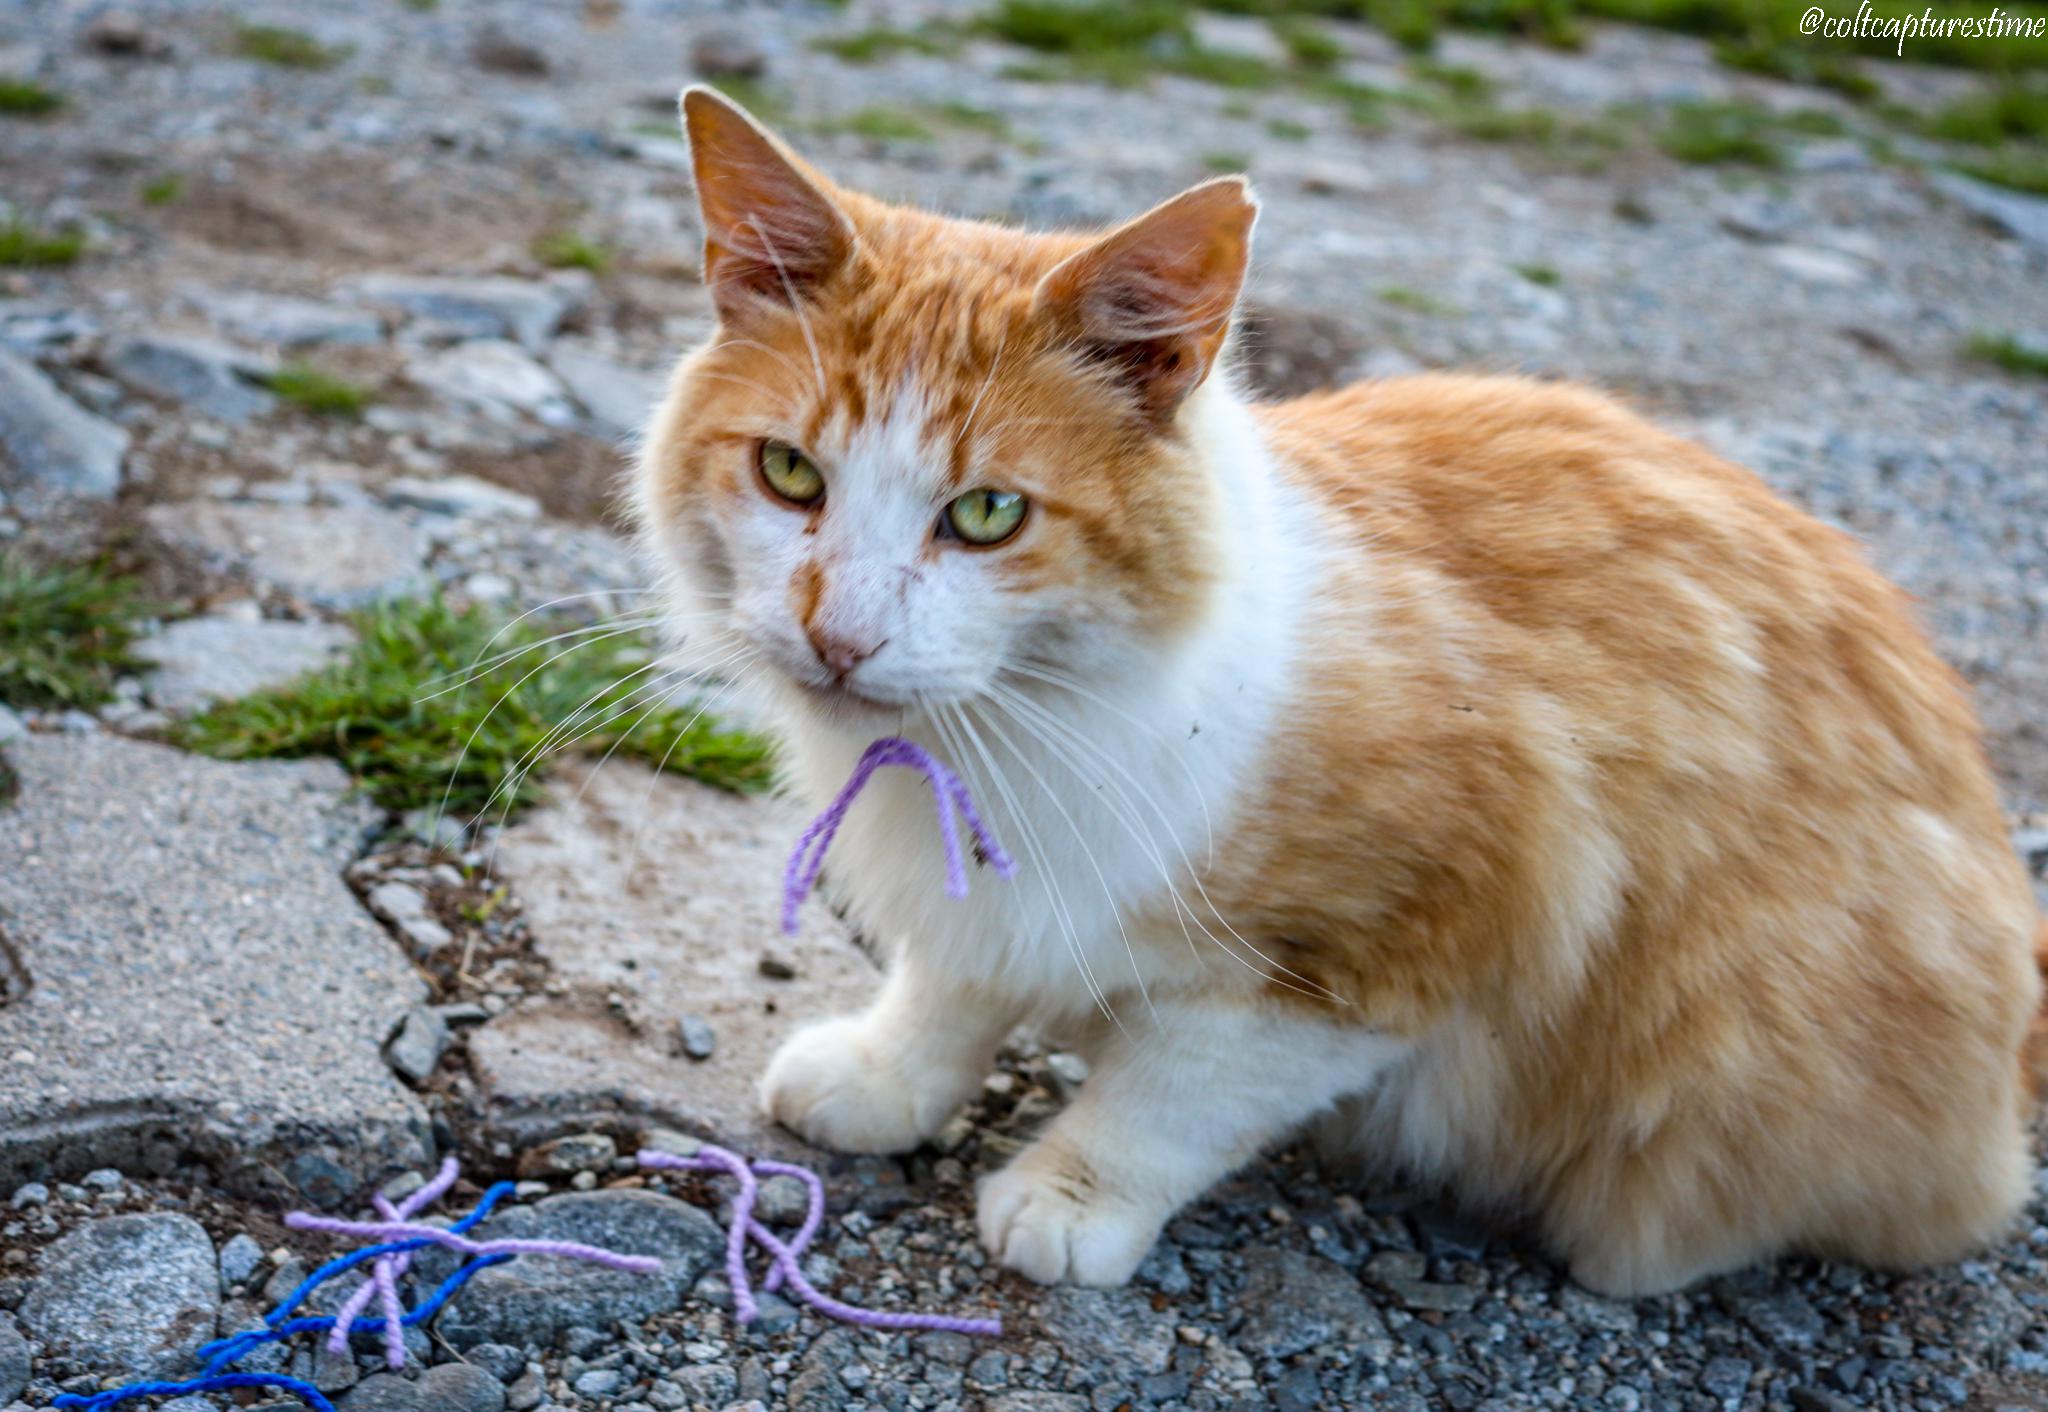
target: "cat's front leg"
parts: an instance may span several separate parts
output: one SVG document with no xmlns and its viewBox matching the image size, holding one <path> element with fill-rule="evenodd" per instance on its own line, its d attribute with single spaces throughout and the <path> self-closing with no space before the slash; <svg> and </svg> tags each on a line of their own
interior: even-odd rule
<svg viewBox="0 0 2048 1412">
<path fill-rule="evenodd" d="M 1006 1169 L 982 1181 L 977 1216 L 983 1245 L 1005 1264 L 1042 1283 L 1120 1284 L 1131 1276 L 1174 1211 L 1342 1095 L 1363 1090 L 1408 1048 L 1405 1043 L 1357 1026 L 1306 1013 L 1301 1006 L 1245 999 L 1156 1003 L 1153 1012 L 1127 1018 L 1128 1032 L 1113 1039 L 1078 1098 Z"/>
<path fill-rule="evenodd" d="M 863 1013 L 818 1022 L 796 1032 L 773 1056 L 761 1082 L 761 1097 L 767 1114 L 814 1144 L 845 1152 L 890 1153 L 910 1150 L 934 1133 L 977 1090 L 990 1069 L 996 1049 L 1018 1018 L 1017 1010 L 987 991 L 946 981 L 903 956 L 891 968 L 874 1003 Z"/>
</svg>

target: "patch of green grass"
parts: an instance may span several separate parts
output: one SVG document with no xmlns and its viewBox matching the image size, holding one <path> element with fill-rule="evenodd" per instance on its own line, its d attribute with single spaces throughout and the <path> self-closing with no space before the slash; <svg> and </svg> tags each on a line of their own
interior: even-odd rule
<svg viewBox="0 0 2048 1412">
<path fill-rule="evenodd" d="M 926 106 L 925 110 L 933 119 L 951 127 L 980 132 L 993 137 L 1006 138 L 1011 136 L 1010 123 L 999 113 L 956 100 L 948 100 Z"/>
<path fill-rule="evenodd" d="M 1972 336 L 1966 345 L 1967 351 L 1972 357 L 1991 363 L 2016 376 L 2048 378 L 2048 351 L 2037 345 L 2025 345 L 2009 334 L 1978 333 Z"/>
<path fill-rule="evenodd" d="M 1251 158 L 1245 153 L 1228 151 L 1213 151 L 1202 155 L 1201 163 L 1211 172 L 1221 175 L 1237 174 L 1248 171 L 1251 165 Z"/>
<path fill-rule="evenodd" d="M 611 268 L 616 258 L 610 247 L 570 230 L 548 232 L 534 241 L 531 251 L 542 263 L 552 268 L 580 268 L 595 274 L 603 274 Z M 672 135 L 672 130 L 664 130 Z"/>
<path fill-rule="evenodd" d="M 178 172 L 167 172 L 156 177 L 144 184 L 140 191 L 141 198 L 147 205 L 160 206 L 172 204 L 182 195 L 184 188 L 184 177 Z"/>
<path fill-rule="evenodd" d="M 1304 69 L 1323 70 L 1334 68 L 1346 55 L 1343 45 L 1326 30 L 1312 21 L 1303 18 L 1283 16 L 1272 21 L 1274 32 L 1287 49 L 1294 63 Z"/>
<path fill-rule="evenodd" d="M 0 267 L 28 268 L 65 266 L 74 263 L 84 251 L 85 238 L 82 232 L 75 230 L 46 231 L 19 220 L 0 223 Z"/>
<path fill-rule="evenodd" d="M 458 611 L 437 597 L 390 604 L 358 616 L 359 642 L 346 658 L 286 686 L 215 706 L 173 728 L 173 739 L 184 747 L 226 759 L 333 757 L 385 808 L 401 811 L 441 804 L 463 817 L 529 805 L 540 795 L 537 767 L 564 749 L 601 754 L 609 750 L 737 792 L 761 789 L 769 782 L 771 766 L 767 744 L 678 704 L 655 705 L 662 676 L 650 644 L 634 636 L 605 640 L 599 630 L 562 642 L 545 641 L 563 628 L 533 618 L 509 627 L 478 606 Z"/>
<path fill-rule="evenodd" d="M 423 13 L 431 12 L 437 9 L 439 0 L 400 0 L 401 4 L 406 8 L 413 11 Z"/>
<path fill-rule="evenodd" d="M 877 62 L 904 53 L 943 57 L 957 51 L 961 39 L 955 29 L 933 22 L 915 30 L 896 29 L 877 27 L 850 34 L 825 36 L 812 41 L 812 47 L 848 62 L 864 64 Z"/>
<path fill-rule="evenodd" d="M 1540 264 L 1516 264 L 1511 267 L 1516 273 L 1529 282 L 1547 288 L 1553 288 L 1562 283 L 1561 273 L 1552 266 Z"/>
<path fill-rule="evenodd" d="M 1265 126 L 1268 134 L 1276 139 L 1293 142 L 1307 141 L 1314 133 L 1313 127 L 1290 119 L 1276 118 L 1268 120 Z"/>
<path fill-rule="evenodd" d="M 1758 107 L 1741 103 L 1703 101 L 1677 104 L 1668 111 L 1657 143 L 1664 152 L 1677 160 L 1698 164 L 1733 164 L 1775 168 L 1783 164 L 1783 152 L 1770 136 L 1775 126 L 1770 115 Z"/>
<path fill-rule="evenodd" d="M 2048 139 L 2048 86 L 2007 85 L 1951 103 L 1925 119 L 1924 128 L 1928 135 L 1952 141 L 1992 146 L 2014 139 Z"/>
<path fill-rule="evenodd" d="M 1431 316 L 1443 316 L 1458 313 L 1455 307 L 1424 292 L 1407 286 L 1394 285 L 1381 288 L 1377 293 L 1380 300 L 1387 305 L 1409 312 Z"/>
<path fill-rule="evenodd" d="M 29 79 L 0 75 L 0 115 L 27 116 L 44 116 L 55 112 L 64 106 L 64 99 L 60 94 Z"/>
<path fill-rule="evenodd" d="M 1767 38 L 1724 41 L 1714 47 L 1715 58 L 1724 66 L 1786 81 L 1828 88 L 1859 102 L 1872 101 L 1882 94 L 1882 86 L 1866 72 L 1857 58 L 1834 51 Z"/>
<path fill-rule="evenodd" d="M 2048 152 L 2011 151 L 1953 163 L 1955 169 L 1975 179 L 2035 195 L 2048 196 Z"/>
<path fill-rule="evenodd" d="M 1497 88 L 1494 81 L 1480 71 L 1467 67 L 1447 64 L 1419 58 L 1409 65 L 1410 71 L 1418 78 L 1436 85 L 1452 97 L 1475 103 L 1492 102 Z"/>
<path fill-rule="evenodd" d="M 927 143 L 936 141 L 936 135 L 928 125 L 909 109 L 887 106 L 870 106 L 848 113 L 819 120 L 813 127 L 821 133 L 851 135 L 874 141 L 918 142 Z"/>
<path fill-rule="evenodd" d="M 233 52 L 242 57 L 276 66 L 309 70 L 324 70 L 334 68 L 346 59 L 351 51 L 346 47 L 325 45 L 305 31 L 273 25 L 241 24 L 234 29 Z"/>
<path fill-rule="evenodd" d="M 151 612 L 136 581 L 110 572 L 104 565 L 52 565 L 35 562 L 17 553 L 0 554 L 0 703 L 39 708 L 92 707 L 111 699 L 116 679 L 145 668 L 128 651 Z"/>
<path fill-rule="evenodd" d="M 1372 24 L 1415 53 L 1428 52 L 1442 31 L 1455 28 L 1511 34 L 1566 48 L 1580 47 L 1590 20 L 1618 21 L 1694 35 L 1710 42 L 1723 64 L 1788 80 L 1825 86 L 1859 99 L 1877 96 L 1878 86 L 1859 61 L 1872 57 L 2007 73 L 2048 69 L 2048 35 L 1992 37 L 1922 33 L 1906 40 L 1902 57 L 1897 37 L 1874 34 L 1856 40 L 1801 35 L 1799 23 L 1811 0 L 1141 0 L 1129 5 L 1051 0 L 1000 0 L 985 23 L 988 32 L 1048 53 L 1094 56 L 1090 63 L 1074 65 L 1102 77 L 1115 68 L 1126 83 L 1171 68 L 1172 47 L 1185 41 L 1185 18 L 1200 7 L 1265 17 L 1282 33 L 1307 30 L 1313 20 L 1346 19 Z M 1978 0 L 1870 0 L 1875 21 L 1983 19 L 1988 9 Z M 2041 0 L 2001 4 L 2004 15 L 2024 21 L 2048 15 Z M 1316 51 L 1296 56 L 1313 64 L 1323 47 L 1310 40 Z M 1856 4 L 1844 3 L 1840 16 L 1854 16 Z"/>
<path fill-rule="evenodd" d="M 330 416 L 351 417 L 358 416 L 372 398 L 368 389 L 303 363 L 291 363 L 261 379 L 262 384 L 283 401 L 311 413 Z"/>
</svg>

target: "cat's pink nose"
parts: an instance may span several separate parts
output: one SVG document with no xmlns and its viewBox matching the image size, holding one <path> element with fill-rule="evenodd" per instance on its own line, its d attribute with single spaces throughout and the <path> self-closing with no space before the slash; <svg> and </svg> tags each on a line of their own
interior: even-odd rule
<svg viewBox="0 0 2048 1412">
<path fill-rule="evenodd" d="M 820 662 L 830 670 L 836 679 L 842 679 L 861 663 L 874 655 L 884 643 L 861 645 L 811 627 L 805 630 Z"/>
</svg>

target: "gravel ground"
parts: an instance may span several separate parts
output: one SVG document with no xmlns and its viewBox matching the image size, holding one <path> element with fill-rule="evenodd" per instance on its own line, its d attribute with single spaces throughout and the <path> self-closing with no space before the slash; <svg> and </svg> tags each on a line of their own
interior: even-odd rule
<svg viewBox="0 0 2048 1412">
<path fill-rule="evenodd" d="M 708 326 L 672 101 L 684 78 L 741 74 L 776 99 L 798 144 L 847 182 L 954 211 L 1042 223 L 1108 221 L 1224 166 L 1248 162 L 1265 200 L 1246 349 L 1251 376 L 1277 390 L 1428 365 L 1506 368 L 1595 379 L 1753 466 L 1800 502 L 1863 536 L 1880 565 L 1919 595 L 1945 650 L 1975 683 L 2022 844 L 2048 874 L 2048 398 L 1963 352 L 1972 333 L 2048 331 L 2048 203 L 1995 204 L 1861 140 L 1870 118 L 1833 97 L 1719 69 L 1691 40 L 1602 29 L 1581 54 L 1453 35 L 1436 57 L 1491 77 L 1508 107 L 1539 103 L 1574 118 L 1713 97 L 1835 113 L 1850 133 L 1795 137 L 1785 169 L 1763 174 L 1681 166 L 1635 144 L 1599 152 L 1480 143 L 1405 109 L 1374 131 L 1300 90 L 1237 94 L 1178 78 L 1135 89 L 1016 78 L 1020 52 L 991 43 L 854 65 L 813 49 L 814 38 L 967 13 L 972 6 L 861 0 L 739 9 L 677 0 L 471 0 L 330 7 L 25 0 L 0 10 L 0 72 L 34 76 L 68 100 L 47 120 L 0 119 L 0 218 L 84 230 L 88 254 L 74 267 L 0 273 L 0 439 L 17 468 L 0 501 L 0 537 L 117 547 L 215 626 L 159 640 L 182 691 L 257 680 L 335 639 L 321 630 L 353 603 L 413 587 L 521 607 L 572 594 L 589 616 L 631 607 L 642 582 L 611 526 L 618 450 L 674 353 Z M 989 1268 L 971 1237 L 972 1182 L 1010 1156 L 1080 1078 L 1066 1058 L 1018 1049 L 936 1144 L 902 1160 L 826 1159 L 833 1215 L 806 1268 L 823 1289 L 880 1306 L 1002 1314 L 1003 1339 L 848 1331 L 771 1299 L 755 1330 L 735 1330 L 704 1218 L 720 1208 L 710 1184 L 645 1179 L 624 1162 L 644 1114 L 614 1112 L 583 1166 L 525 1178 L 524 1202 L 575 1193 L 654 1223 L 691 1296 L 673 1310 L 626 1322 L 601 1299 L 536 1308 L 479 1287 L 416 1353 L 435 1370 L 389 1379 L 375 1359 L 290 1358 L 350 1409 L 988 1408 L 1003 1412 L 1176 1408 L 2048 1408 L 2048 1184 L 2004 1243 L 1969 1264 L 1906 1277 L 1798 1260 L 1625 1306 L 1577 1291 L 1515 1227 L 1487 1228 L 1417 1192 L 1355 1190 L 1294 1150 L 1266 1159 L 1182 1215 L 1128 1290 L 1043 1292 Z M 0 1409 L 38 1408 L 166 1353 L 83 1338 L 110 1306 L 178 1347 L 246 1325 L 327 1248 L 281 1228 L 278 1209 L 172 1160 L 154 1178 L 69 1169 L 0 1205 Z M 521 1006 L 581 1004 L 610 1024 L 644 998 L 626 976 L 609 993 L 557 975 L 529 932 L 517 874 L 463 878 L 397 835 L 345 870 L 355 895 L 422 967 L 425 989 L 384 1052 L 477 1178 L 517 1175 L 519 1154 L 478 1105 L 468 1036 Z M 373 391 L 360 418 L 319 417 L 280 403 L 254 379 L 302 360 Z M 235 52 L 260 24 L 299 26 L 327 48 L 329 67 L 264 65 Z M 1372 31 L 1334 26 L 1347 78 L 1405 84 L 1405 59 Z M 161 719 L 144 680 L 99 719 L 30 718 L 36 731 L 140 730 Z M 605 271 L 547 268 L 534 243 L 572 230 L 611 255 Z M 1957 74 L 1886 71 L 1892 96 L 1927 102 L 1968 86 Z M 853 116 L 878 108 L 921 115 L 930 138 L 877 137 Z M 59 499 L 28 439 L 94 472 Z M 1256 53 L 1265 31 L 1220 20 L 1208 39 Z M 217 1291 L 188 1277 L 201 1244 L 212 1248 Z M 132 946 L 180 945 L 138 922 Z"/>
</svg>

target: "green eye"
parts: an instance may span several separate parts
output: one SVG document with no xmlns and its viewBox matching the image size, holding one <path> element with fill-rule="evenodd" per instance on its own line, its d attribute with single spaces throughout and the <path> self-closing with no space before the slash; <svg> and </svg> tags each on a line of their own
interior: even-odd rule
<svg viewBox="0 0 2048 1412">
<path fill-rule="evenodd" d="M 821 473 L 809 459 L 794 448 L 779 443 L 765 442 L 761 445 L 759 456 L 760 473 L 764 482 L 778 496 L 797 505 L 808 505 L 820 499 L 825 491 L 825 483 Z"/>
<path fill-rule="evenodd" d="M 1027 502 L 1021 494 L 982 488 L 970 491 L 954 500 L 946 507 L 943 527 L 948 528 L 963 541 L 978 545 L 991 545 L 1004 541 L 1016 532 L 1024 519 Z"/>
</svg>

